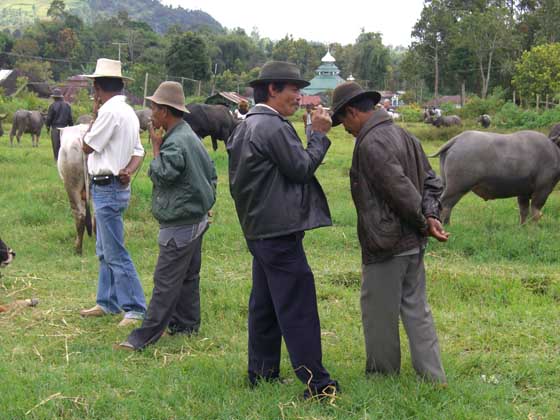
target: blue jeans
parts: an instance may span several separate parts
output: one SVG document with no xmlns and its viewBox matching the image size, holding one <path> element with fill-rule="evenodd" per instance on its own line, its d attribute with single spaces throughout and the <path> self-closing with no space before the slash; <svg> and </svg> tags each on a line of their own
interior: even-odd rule
<svg viewBox="0 0 560 420">
<path fill-rule="evenodd" d="M 115 177 L 109 185 L 98 185 L 92 184 L 91 188 L 96 220 L 96 253 L 100 263 L 96 303 L 107 313 L 114 313 L 125 312 L 125 318 L 142 319 L 146 309 L 146 304 L 143 290 L 136 270 L 124 243 L 124 228 L 122 215 L 128 206 L 130 198 L 130 190 L 128 186 L 123 186 Z"/>
</svg>

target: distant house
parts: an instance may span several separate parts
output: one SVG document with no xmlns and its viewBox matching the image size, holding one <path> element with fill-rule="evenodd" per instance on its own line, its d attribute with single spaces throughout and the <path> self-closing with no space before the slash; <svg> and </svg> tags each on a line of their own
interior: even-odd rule
<svg viewBox="0 0 560 420">
<path fill-rule="evenodd" d="M 301 97 L 300 106 L 304 107 L 308 105 L 312 105 L 314 107 L 323 103 L 321 96 L 317 95 L 305 95 Z"/>
<path fill-rule="evenodd" d="M 241 101 L 247 101 L 251 107 L 252 103 L 252 99 L 241 95 L 235 92 L 219 92 L 207 98 L 205 101 L 206 104 L 219 104 L 227 106 L 232 111 L 236 109 Z"/>
<path fill-rule="evenodd" d="M 7 69 L 0 69 L 0 88 L 2 88 L 5 95 L 10 95 L 14 93 L 17 89 L 17 75 L 15 70 Z"/>
</svg>

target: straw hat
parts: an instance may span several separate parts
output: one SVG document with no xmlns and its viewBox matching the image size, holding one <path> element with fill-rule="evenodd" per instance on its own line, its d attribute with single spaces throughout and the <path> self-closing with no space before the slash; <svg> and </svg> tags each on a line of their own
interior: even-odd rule
<svg viewBox="0 0 560 420">
<path fill-rule="evenodd" d="M 374 105 L 378 103 L 381 97 L 380 93 L 375 91 L 365 91 L 360 85 L 355 82 L 346 82 L 337 86 L 333 91 L 332 104 L 332 116 L 333 126 L 338 126 L 341 122 L 338 118 L 340 111 L 349 103 L 354 100 L 367 97 L 372 99 L 374 101 Z"/>
<path fill-rule="evenodd" d="M 121 62 L 117 60 L 113 60 L 104 58 L 99 58 L 96 64 L 96 68 L 94 73 L 90 75 L 82 75 L 92 79 L 104 77 L 107 78 L 117 78 L 122 79 L 128 81 L 133 81 L 133 79 L 122 75 Z"/>
<path fill-rule="evenodd" d="M 165 81 L 160 84 L 152 96 L 147 97 L 145 98 L 159 105 L 166 105 L 186 113 L 189 113 L 184 104 L 185 98 L 182 86 L 180 83 L 171 81 Z"/>
</svg>

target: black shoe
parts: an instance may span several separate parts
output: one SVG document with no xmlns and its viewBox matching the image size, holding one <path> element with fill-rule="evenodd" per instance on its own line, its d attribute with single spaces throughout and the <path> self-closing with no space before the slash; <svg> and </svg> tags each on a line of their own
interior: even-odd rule
<svg viewBox="0 0 560 420">
<path fill-rule="evenodd" d="M 311 400 L 326 401 L 331 402 L 335 400 L 340 390 L 339 384 L 336 380 L 332 380 L 328 385 L 319 390 L 317 388 L 309 387 L 304 391 L 303 396 L 304 400 Z"/>
</svg>

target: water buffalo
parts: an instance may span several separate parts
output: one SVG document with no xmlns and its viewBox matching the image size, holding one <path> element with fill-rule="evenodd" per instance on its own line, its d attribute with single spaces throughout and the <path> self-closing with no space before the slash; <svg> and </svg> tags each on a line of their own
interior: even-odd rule
<svg viewBox="0 0 560 420">
<path fill-rule="evenodd" d="M 2 137 L 4 133 L 4 131 L 2 125 L 2 120 L 6 119 L 7 118 L 7 114 L 0 114 L 0 137 Z"/>
<path fill-rule="evenodd" d="M 148 126 L 151 120 L 152 113 L 151 109 L 145 108 L 147 109 L 136 110 L 135 113 L 138 118 L 141 132 L 142 131 L 148 130 Z"/>
<path fill-rule="evenodd" d="M 86 184 L 84 164 L 84 154 L 81 147 L 83 137 L 89 126 L 83 124 L 81 125 L 68 127 L 61 129 L 61 145 L 57 164 L 59 174 L 63 181 L 69 200 L 75 222 L 76 230 L 75 249 L 76 253 L 81 254 L 84 231 L 86 229 L 89 236 L 92 234 L 92 220 L 88 203 L 86 199 Z"/>
<path fill-rule="evenodd" d="M 551 130 L 548 136 L 552 141 L 556 142 L 559 140 L 560 136 L 560 124 L 556 124 Z"/>
<path fill-rule="evenodd" d="M 14 114 L 13 123 L 10 133 L 10 145 L 13 145 L 13 137 L 16 136 L 19 145 L 22 133 L 30 133 L 32 136 L 32 147 L 38 147 L 41 132 L 46 114 L 37 111 L 19 110 Z"/>
<path fill-rule="evenodd" d="M 554 187 L 560 179 L 560 146 L 537 131 L 524 131 L 508 134 L 474 131 L 465 131 L 449 141 L 435 154 L 429 157 L 439 156 L 441 176 L 444 183 L 444 191 L 441 199 L 442 207 L 441 217 L 444 223 L 449 223 L 452 209 L 463 196 L 471 190 L 477 195 L 485 200 L 514 197 L 518 198 L 521 225 L 527 220 L 530 206 L 532 220 L 537 221 L 542 216 L 541 210 Z"/>
<path fill-rule="evenodd" d="M 88 114 L 84 114 L 79 117 L 78 118 L 76 121 L 76 125 L 85 124 L 89 125 L 93 120 L 93 116 Z"/>
<path fill-rule="evenodd" d="M 477 123 L 482 124 L 480 125 L 484 128 L 488 128 L 490 126 L 491 122 L 491 117 L 487 114 L 483 114 L 482 116 L 481 114 L 477 120 Z"/>
<path fill-rule="evenodd" d="M 196 134 L 201 138 L 211 135 L 213 151 L 217 150 L 217 140 L 226 141 L 235 127 L 239 122 L 232 115 L 227 107 L 222 105 L 190 104 L 185 106 L 190 113 L 185 113 L 183 118 L 191 127 Z"/>
<path fill-rule="evenodd" d="M 432 119 L 432 124 L 438 128 L 442 126 L 447 127 L 449 127 L 455 125 L 462 125 L 462 122 L 460 117 L 456 115 L 453 115 L 449 116 L 442 116 L 436 117 Z"/>
</svg>

